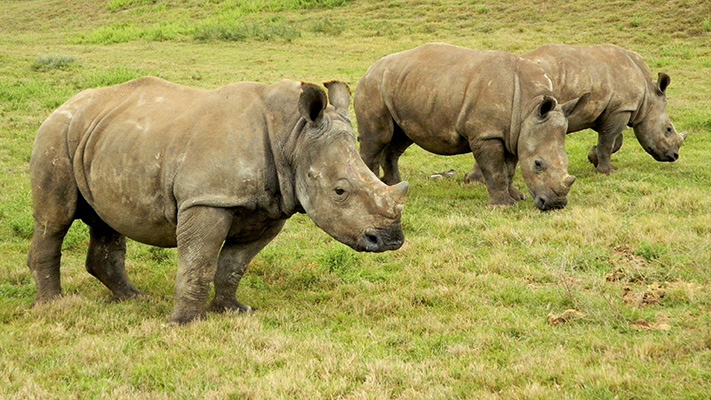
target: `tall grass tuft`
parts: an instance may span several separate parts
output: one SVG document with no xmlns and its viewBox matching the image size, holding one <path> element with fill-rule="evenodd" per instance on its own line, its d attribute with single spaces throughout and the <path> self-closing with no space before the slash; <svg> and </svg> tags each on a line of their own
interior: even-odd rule
<svg viewBox="0 0 711 400">
<path fill-rule="evenodd" d="M 37 56 L 31 66 L 32 69 L 36 71 L 42 71 L 58 69 L 66 69 L 76 64 L 77 61 L 75 57 L 71 56 L 59 55 L 43 55 L 41 56 Z"/>
<path fill-rule="evenodd" d="M 213 41 L 217 40 L 226 41 L 242 41 L 249 40 L 266 41 L 280 39 L 289 42 L 301 36 L 301 32 L 295 28 L 282 21 L 277 22 L 261 24 L 253 22 L 240 23 L 234 24 L 225 24 L 207 23 L 200 26 L 196 27 L 192 34 L 193 38 L 200 41 Z"/>
<path fill-rule="evenodd" d="M 110 0 L 106 3 L 106 7 L 111 11 L 120 11 L 136 7 L 145 5 L 156 4 L 159 0 Z"/>
<path fill-rule="evenodd" d="M 332 36 L 339 36 L 345 29 L 345 25 L 342 21 L 338 21 L 334 22 L 333 20 L 326 18 L 321 18 L 312 22 L 310 29 L 313 32 L 321 33 Z"/>
<path fill-rule="evenodd" d="M 143 76 L 147 75 L 147 73 L 123 67 L 106 70 L 100 70 L 87 75 L 82 82 L 82 87 L 87 88 L 91 88 L 109 86 L 121 83 Z"/>
</svg>

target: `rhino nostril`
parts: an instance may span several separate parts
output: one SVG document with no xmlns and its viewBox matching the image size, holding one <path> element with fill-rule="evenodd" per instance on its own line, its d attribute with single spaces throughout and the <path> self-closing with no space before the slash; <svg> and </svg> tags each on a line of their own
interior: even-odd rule
<svg viewBox="0 0 711 400">
<path fill-rule="evenodd" d="M 679 156 L 678 152 L 672 152 L 672 154 L 670 156 L 674 162 L 675 161 L 679 158 Z"/>
<path fill-rule="evenodd" d="M 541 210 L 545 210 L 546 203 L 546 199 L 545 196 L 536 196 L 535 200 L 535 204 L 537 208 Z"/>
<path fill-rule="evenodd" d="M 375 234 L 371 232 L 364 232 L 363 237 L 363 246 L 366 251 L 376 251 L 381 248 L 381 241 L 380 237 Z"/>
</svg>

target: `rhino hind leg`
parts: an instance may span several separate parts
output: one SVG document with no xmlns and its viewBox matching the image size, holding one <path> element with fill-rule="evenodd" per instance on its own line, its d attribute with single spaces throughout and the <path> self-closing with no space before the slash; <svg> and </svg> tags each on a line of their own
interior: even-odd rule
<svg viewBox="0 0 711 400">
<path fill-rule="evenodd" d="M 398 164 L 399 158 L 413 142 L 397 124 L 393 123 L 394 127 L 393 135 L 389 144 L 383 149 L 382 156 L 382 164 L 383 174 L 382 181 L 390 186 L 401 182 L 401 178 Z"/>
<path fill-rule="evenodd" d="M 34 224 L 34 233 L 31 242 L 28 254 L 27 263 L 32 273 L 37 289 L 33 306 L 51 301 L 61 296 L 60 270 L 61 254 L 61 248 L 63 240 L 72 222 L 54 224 L 49 222 L 36 220 Z"/>
<path fill-rule="evenodd" d="M 113 292 L 112 301 L 119 301 L 137 296 L 142 294 L 130 281 L 126 273 L 124 264 L 126 249 L 126 242 L 125 237 L 114 230 L 97 217 L 89 226 L 90 234 L 90 241 L 85 266 L 87 271 Z"/>
<path fill-rule="evenodd" d="M 262 236 L 257 240 L 248 244 L 238 243 L 231 239 L 226 240 L 220 252 L 217 269 L 214 280 L 215 290 L 215 295 L 206 310 L 214 312 L 225 312 L 229 311 L 250 313 L 253 311 L 251 307 L 236 300 L 236 290 L 250 262 L 281 230 L 285 221 L 280 221 L 266 229 Z"/>
<path fill-rule="evenodd" d="M 481 169 L 476 161 L 473 166 L 472 169 L 465 174 L 464 179 L 465 183 L 475 183 L 473 182 L 486 183 Z"/>
<path fill-rule="evenodd" d="M 588 159 L 595 167 L 596 172 L 608 174 L 617 170 L 617 167 L 613 166 L 610 161 L 611 155 L 621 149 L 623 137 L 622 132 L 627 125 L 630 119 L 631 113 L 627 112 L 623 112 L 612 115 L 601 121 L 595 129 L 598 133 L 598 141 L 597 146 L 593 146 L 588 153 Z"/>
<path fill-rule="evenodd" d="M 73 176 L 71 162 L 66 153 L 66 145 L 62 146 L 61 135 L 55 135 L 56 130 L 54 124 L 46 123 L 38 133 L 30 165 L 30 176 L 32 188 L 34 229 L 28 254 L 27 263 L 32 273 L 36 286 L 36 295 L 33 305 L 45 303 L 61 296 L 60 267 L 62 242 L 75 217 L 78 195 L 78 190 Z"/>
<path fill-rule="evenodd" d="M 598 163 L 597 150 L 597 145 L 590 147 L 587 157 L 590 163 L 597 167 Z M 623 141 L 623 136 L 621 132 L 617 138 L 613 146 L 612 150 L 612 154 L 616 153 L 621 148 Z"/>
</svg>

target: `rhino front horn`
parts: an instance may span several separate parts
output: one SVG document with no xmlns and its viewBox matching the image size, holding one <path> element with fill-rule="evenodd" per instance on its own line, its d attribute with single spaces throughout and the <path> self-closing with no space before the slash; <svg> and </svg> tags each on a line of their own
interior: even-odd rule
<svg viewBox="0 0 711 400">
<path fill-rule="evenodd" d="M 409 185 L 405 180 L 399 183 L 391 186 L 391 194 L 394 201 L 399 204 L 403 203 L 408 191 Z"/>
<path fill-rule="evenodd" d="M 683 141 L 684 140 L 687 138 L 688 134 L 688 132 L 686 131 L 682 132 L 681 131 L 680 135 Z"/>
<path fill-rule="evenodd" d="M 570 188 L 572 186 L 576 179 L 576 177 L 572 175 L 568 175 L 564 180 L 564 186 L 565 184 L 566 188 Z"/>
</svg>

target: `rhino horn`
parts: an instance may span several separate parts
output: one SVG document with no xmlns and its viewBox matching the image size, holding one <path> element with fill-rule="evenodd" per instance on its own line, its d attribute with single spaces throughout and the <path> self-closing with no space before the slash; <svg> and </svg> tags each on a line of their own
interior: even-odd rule
<svg viewBox="0 0 711 400">
<path fill-rule="evenodd" d="M 409 185 L 406 181 L 403 181 L 390 187 L 392 199 L 398 204 L 402 204 L 404 201 L 408 191 Z"/>
<path fill-rule="evenodd" d="M 328 95 L 330 102 L 338 112 L 347 113 L 348 109 L 350 103 L 351 93 L 349 86 L 344 82 L 335 80 L 327 81 L 322 83 L 328 89 Z"/>
<path fill-rule="evenodd" d="M 681 136 L 682 140 L 685 140 L 687 138 L 688 134 L 688 132 L 686 131 L 684 131 L 678 134 Z"/>
<path fill-rule="evenodd" d="M 569 189 L 572 186 L 576 179 L 576 177 L 572 175 L 568 175 L 564 180 L 564 183 L 565 187 Z"/>
</svg>

